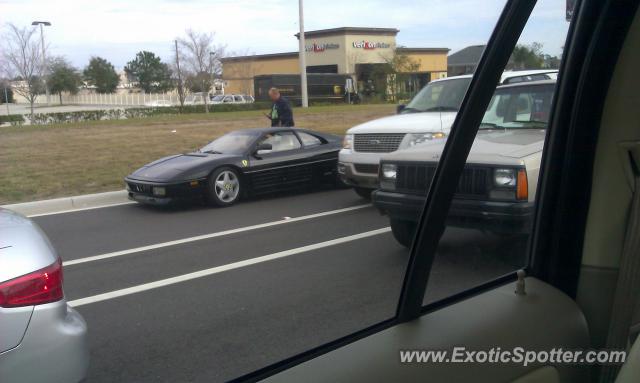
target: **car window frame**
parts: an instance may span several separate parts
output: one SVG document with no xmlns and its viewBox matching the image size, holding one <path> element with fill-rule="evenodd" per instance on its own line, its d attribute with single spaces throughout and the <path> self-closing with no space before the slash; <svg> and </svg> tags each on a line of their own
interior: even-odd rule
<svg viewBox="0 0 640 383">
<path fill-rule="evenodd" d="M 411 248 L 409 261 L 396 313 L 397 321 L 404 322 L 415 319 L 427 312 L 431 304 L 423 307 L 423 302 L 437 248 L 445 227 L 445 222 L 459 179 L 466 164 L 468 155 L 487 107 L 499 82 L 503 71 L 523 29 L 526 25 L 536 4 L 536 0 L 519 1 L 509 0 L 506 4 L 479 62 L 452 126 L 450 135 L 445 144 L 426 198 L 422 214 L 417 227 L 417 233 Z M 504 277 L 513 280 L 516 270 Z"/>
</svg>

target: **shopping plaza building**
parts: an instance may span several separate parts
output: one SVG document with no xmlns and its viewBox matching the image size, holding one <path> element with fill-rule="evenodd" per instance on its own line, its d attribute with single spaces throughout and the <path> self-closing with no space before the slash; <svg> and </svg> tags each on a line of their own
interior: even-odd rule
<svg viewBox="0 0 640 383">
<path fill-rule="evenodd" d="M 307 73 L 327 73 L 348 75 L 352 78 L 358 92 L 362 92 L 380 83 L 380 77 L 385 76 L 381 67 L 400 55 L 411 63 L 409 71 L 402 76 L 410 86 L 420 88 L 430 81 L 447 76 L 447 56 L 449 49 L 428 47 L 410 48 L 396 45 L 396 36 L 400 30 L 392 28 L 375 28 L 344 27 L 305 32 L 306 46 L 306 65 Z M 242 93 L 254 95 L 254 80 L 256 76 L 283 74 L 300 74 L 299 52 L 290 52 L 230 57 L 222 59 L 223 69 L 222 77 L 225 85 L 225 93 Z M 384 88 L 377 91 L 384 93 Z M 294 35 L 299 39 L 299 34 Z"/>
</svg>

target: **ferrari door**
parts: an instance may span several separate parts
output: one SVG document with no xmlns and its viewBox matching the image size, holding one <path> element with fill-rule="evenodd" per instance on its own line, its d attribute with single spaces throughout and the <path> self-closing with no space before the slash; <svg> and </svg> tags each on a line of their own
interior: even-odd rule
<svg viewBox="0 0 640 383">
<path fill-rule="evenodd" d="M 304 184 L 311 179 L 310 169 L 306 165 L 308 155 L 297 136 L 290 130 L 284 130 L 266 134 L 258 141 L 257 145 L 265 144 L 270 146 L 270 149 L 256 150 L 250 160 L 250 170 L 245 172 L 250 178 L 253 192 L 257 194 L 281 190 L 292 189 Z"/>
<path fill-rule="evenodd" d="M 315 183 L 334 183 L 337 176 L 338 148 L 319 137 L 307 132 L 297 131 L 296 133 L 303 144 L 305 152 L 305 164 L 307 171 L 311 173 Z"/>
</svg>

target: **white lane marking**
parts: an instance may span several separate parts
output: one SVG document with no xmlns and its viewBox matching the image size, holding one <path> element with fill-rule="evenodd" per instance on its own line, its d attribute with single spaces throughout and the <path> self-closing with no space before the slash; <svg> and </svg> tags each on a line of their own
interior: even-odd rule
<svg viewBox="0 0 640 383">
<path fill-rule="evenodd" d="M 52 212 L 35 214 L 30 215 L 26 216 L 30 218 L 39 217 L 53 215 L 70 213 L 83 211 L 99 209 L 104 208 L 120 206 L 125 205 L 136 204 L 137 202 L 132 201 L 124 202 L 98 206 L 82 208 L 77 208 L 64 210 Z"/>
<path fill-rule="evenodd" d="M 383 228 L 357 234 L 326 241 L 262 256 L 194 272 L 122 289 L 70 301 L 67 303 L 72 307 L 76 307 L 107 300 L 167 286 L 228 271 L 298 254 L 328 247 L 361 239 L 386 233 L 392 230 L 388 227 Z"/>
<path fill-rule="evenodd" d="M 63 262 L 63 266 L 70 266 L 89 262 L 111 258 L 151 250 L 172 246 L 208 239 L 259 229 L 285 224 L 318 218 L 365 208 L 371 206 L 371 204 L 365 204 L 334 210 L 317 213 L 303 216 L 280 220 L 233 229 L 181 239 L 144 246 L 82 258 L 70 260 Z"/>
</svg>

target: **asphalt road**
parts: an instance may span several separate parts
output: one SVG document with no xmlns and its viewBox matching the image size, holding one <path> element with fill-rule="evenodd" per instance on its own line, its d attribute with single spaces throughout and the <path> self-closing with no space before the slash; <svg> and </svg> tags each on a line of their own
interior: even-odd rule
<svg viewBox="0 0 640 383">
<path fill-rule="evenodd" d="M 77 308 L 88 322 L 91 354 L 88 382 L 211 382 L 228 380 L 394 316 L 408 256 L 408 251 L 396 243 L 388 229 L 388 220 L 350 190 L 326 191 L 250 200 L 229 208 L 220 209 L 197 206 L 174 209 L 155 209 L 132 204 L 34 218 L 57 248 L 65 263 L 65 293 L 70 303 Z M 427 301 L 441 298 L 512 270 L 522 262 L 513 254 L 517 246 L 477 231 L 448 228 L 443 237 L 427 291 Z"/>
</svg>

